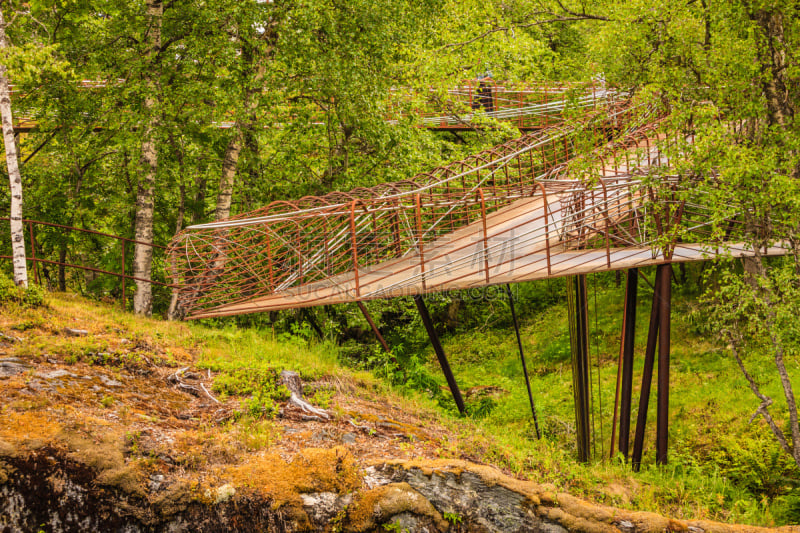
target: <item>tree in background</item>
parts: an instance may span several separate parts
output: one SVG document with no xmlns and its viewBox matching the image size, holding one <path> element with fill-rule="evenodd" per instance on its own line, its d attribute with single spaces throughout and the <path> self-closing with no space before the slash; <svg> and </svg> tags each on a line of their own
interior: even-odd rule
<svg viewBox="0 0 800 533">
<path fill-rule="evenodd" d="M 159 114 L 157 108 L 157 77 L 161 66 L 158 59 L 162 51 L 162 26 L 164 11 L 162 0 L 148 0 L 146 6 L 146 27 L 142 41 L 146 43 L 144 57 L 145 66 L 142 71 L 143 93 L 142 109 L 144 116 L 144 131 L 141 147 L 140 170 L 136 201 L 135 236 L 136 241 L 133 260 L 133 276 L 143 279 L 150 279 L 152 272 L 153 249 L 154 201 L 156 178 L 158 168 L 157 131 L 159 124 Z M 138 281 L 133 300 L 133 309 L 135 313 L 148 315 L 152 314 L 152 284 Z"/>
</svg>

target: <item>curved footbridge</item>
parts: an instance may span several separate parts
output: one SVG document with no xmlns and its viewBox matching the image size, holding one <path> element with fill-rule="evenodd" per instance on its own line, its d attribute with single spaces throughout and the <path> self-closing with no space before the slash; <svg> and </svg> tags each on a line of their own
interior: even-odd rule
<svg viewBox="0 0 800 533">
<path fill-rule="evenodd" d="M 655 113 L 649 108 L 615 104 L 589 115 L 580 122 L 537 131 L 410 180 L 272 204 L 260 210 L 221 222 L 192 226 L 175 238 L 169 249 L 175 281 L 181 285 L 179 301 L 189 318 L 204 318 L 356 301 L 381 339 L 362 302 L 375 299 L 413 296 L 460 411 L 465 409 L 460 393 L 421 296 L 429 293 L 567 276 L 579 458 L 588 460 L 591 440 L 586 274 L 614 270 L 628 271 L 619 381 L 619 451 L 628 456 L 630 437 L 636 293 L 639 267 L 658 265 L 633 450 L 634 468 L 641 460 L 650 388 L 658 352 L 657 461 L 667 461 L 669 386 L 669 324 L 672 263 L 754 255 L 754 251 L 738 240 L 738 217 L 719 219 L 707 205 L 702 186 L 674 174 L 669 158 L 679 156 L 693 139 L 662 133 Z M 763 255 L 783 255 L 783 247 L 758 251 Z M 531 410 L 537 417 L 529 387 Z"/>
</svg>

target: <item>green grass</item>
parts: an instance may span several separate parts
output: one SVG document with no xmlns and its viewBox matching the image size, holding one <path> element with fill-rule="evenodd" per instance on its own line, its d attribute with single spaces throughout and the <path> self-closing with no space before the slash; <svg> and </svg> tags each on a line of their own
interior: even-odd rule
<svg viewBox="0 0 800 533">
<path fill-rule="evenodd" d="M 495 464 L 518 476 L 544 482 L 606 504 L 661 513 L 678 518 L 700 518 L 770 526 L 795 521 L 800 509 L 796 487 L 800 474 L 786 455 L 781 452 L 761 419 L 748 423 L 758 403 L 725 346 L 706 331 L 690 289 L 677 289 L 673 297 L 671 367 L 670 463 L 662 467 L 654 464 L 656 381 L 650 401 L 642 471 L 634 474 L 619 456 L 608 460 L 624 291 L 607 277 L 589 281 L 595 460 L 586 465 L 575 462 L 574 414 L 567 315 L 558 280 L 519 287 L 523 342 L 543 439 L 536 441 L 514 332 L 502 299 L 487 303 L 488 312 L 473 304 L 468 310 L 487 313 L 467 322 L 463 330 L 441 336 L 461 391 L 476 387 L 494 386 L 506 392 L 481 405 L 467 404 L 475 416 L 465 419 L 458 416 L 449 393 L 431 389 L 428 380 L 443 388 L 446 384 L 420 324 L 412 323 L 392 340 L 401 345 L 401 369 L 389 367 L 378 349 L 367 349 L 371 356 L 349 346 L 344 350 L 329 341 L 314 340 L 304 326 L 295 327 L 294 334 L 276 334 L 269 330 L 191 326 L 195 337 L 205 346 L 199 364 L 216 371 L 233 372 L 242 368 L 299 370 L 307 380 L 329 375 L 356 375 L 380 388 L 402 394 L 415 405 L 435 410 L 440 421 L 449 426 L 456 438 L 443 443 L 441 452 L 444 457 L 466 457 Z M 633 418 L 635 422 L 652 291 L 641 282 L 637 314 Z M 781 404 L 782 394 L 770 370 L 770 360 L 752 353 L 748 360 L 765 393 Z M 381 386 L 368 372 L 355 370 L 354 365 L 385 377 Z M 417 382 L 416 389 L 403 383 Z"/>
<path fill-rule="evenodd" d="M 337 376 L 345 370 L 338 362 L 337 348 L 329 342 L 309 342 L 300 337 L 292 336 L 277 340 L 270 330 L 242 329 L 231 326 L 220 329 L 212 329 L 200 324 L 189 324 L 196 340 L 204 346 L 199 361 L 199 366 L 216 371 L 227 371 L 241 368 L 264 369 L 287 369 L 297 371 L 306 379 L 316 379 L 325 375 Z"/>
<path fill-rule="evenodd" d="M 492 458 L 515 473 L 548 482 L 611 504 L 662 512 L 675 517 L 709 518 L 765 525 L 785 522 L 800 513 L 796 488 L 800 474 L 788 456 L 781 451 L 761 418 L 748 422 L 759 403 L 725 346 L 701 331 L 701 318 L 690 295 L 674 294 L 671 330 L 670 464 L 661 468 L 654 465 L 656 382 L 655 375 L 649 406 L 642 473 L 633 474 L 620 458 L 606 459 L 609 455 L 624 289 L 607 282 L 598 284 L 595 303 L 593 279 L 589 278 L 590 351 L 592 358 L 593 425 L 595 458 L 588 466 L 574 463 L 575 427 L 566 304 L 560 303 L 524 315 L 521 333 L 543 440 L 536 442 L 516 340 L 512 326 L 462 332 L 443 336 L 443 344 L 462 392 L 477 386 L 497 386 L 507 391 L 489 414 L 475 423 L 475 432 L 492 435 L 499 445 Z M 636 350 L 631 440 L 635 425 L 652 291 L 641 284 L 637 309 Z M 751 354 L 749 363 L 764 392 L 776 400 L 774 409 L 786 404 L 767 357 Z M 426 349 L 428 369 L 445 385 L 431 351 Z M 795 382 L 800 383 L 797 360 L 792 362 Z M 620 489 L 619 485 L 637 490 Z"/>
</svg>

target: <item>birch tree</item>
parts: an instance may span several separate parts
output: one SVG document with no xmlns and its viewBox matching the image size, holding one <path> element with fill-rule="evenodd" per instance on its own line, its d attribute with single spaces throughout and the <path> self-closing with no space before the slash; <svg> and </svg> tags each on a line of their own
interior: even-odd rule
<svg viewBox="0 0 800 533">
<path fill-rule="evenodd" d="M 13 272 L 15 285 L 24 287 L 28 285 L 24 231 L 22 219 L 23 197 L 21 176 L 13 127 L 10 93 L 7 74 L 7 68 L 4 64 L 0 64 L 0 115 L 2 115 L 2 127 L 11 194 L 10 219 L 10 227 L 13 255 Z M 0 9 L 0 49 L 5 51 L 8 47 L 8 42 L 6 34 L 6 24 L 2 9 Z"/>
<path fill-rule="evenodd" d="M 146 68 L 144 76 L 145 94 L 143 105 L 146 117 L 140 157 L 141 169 L 136 200 L 135 237 L 137 242 L 134 249 L 133 268 L 134 278 L 150 279 L 152 272 L 153 246 L 144 243 L 153 244 L 153 237 L 155 184 L 158 167 L 158 154 L 156 140 L 156 134 L 159 125 L 155 93 L 157 89 L 155 85 L 155 74 Z M 161 32 L 163 16 L 163 4 L 161 0 L 147 0 L 147 22 L 146 37 L 148 44 L 148 64 L 152 65 L 158 56 L 161 46 Z M 133 300 L 133 309 L 136 314 L 150 315 L 152 311 L 152 286 L 149 282 L 137 281 L 136 289 Z"/>
</svg>

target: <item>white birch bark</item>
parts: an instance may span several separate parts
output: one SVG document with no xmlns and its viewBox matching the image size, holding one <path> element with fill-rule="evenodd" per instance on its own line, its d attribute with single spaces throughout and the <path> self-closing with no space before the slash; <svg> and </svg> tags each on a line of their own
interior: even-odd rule
<svg viewBox="0 0 800 533">
<path fill-rule="evenodd" d="M 144 108 L 148 118 L 144 129 L 140 160 L 142 168 L 137 191 L 135 227 L 135 240 L 147 243 L 153 243 L 153 226 L 155 181 L 158 164 L 158 159 L 155 135 L 158 125 L 158 119 L 156 109 L 155 89 L 152 77 L 149 73 L 145 78 L 147 94 L 144 100 Z M 147 0 L 147 16 L 149 23 L 148 39 L 150 46 L 149 59 L 155 59 L 161 45 L 161 28 L 163 13 L 163 4 L 161 0 Z M 135 243 L 133 265 L 133 277 L 150 279 L 152 274 L 153 247 L 146 244 Z M 149 282 L 137 281 L 133 302 L 133 309 L 136 314 L 150 315 L 152 311 L 152 286 Z"/>
<path fill-rule="evenodd" d="M 7 76 L 7 70 L 5 65 L 0 65 L 0 115 L 2 115 L 2 125 L 7 167 L 10 183 L 11 198 L 10 211 L 10 229 L 12 246 L 13 268 L 14 281 L 16 285 L 26 287 L 28 283 L 22 212 L 23 201 L 22 190 L 22 183 L 13 128 L 13 120 L 11 108 L 10 91 Z M 5 49 L 8 45 L 5 29 L 6 23 L 2 11 L 0 9 L 0 49 Z"/>
</svg>

